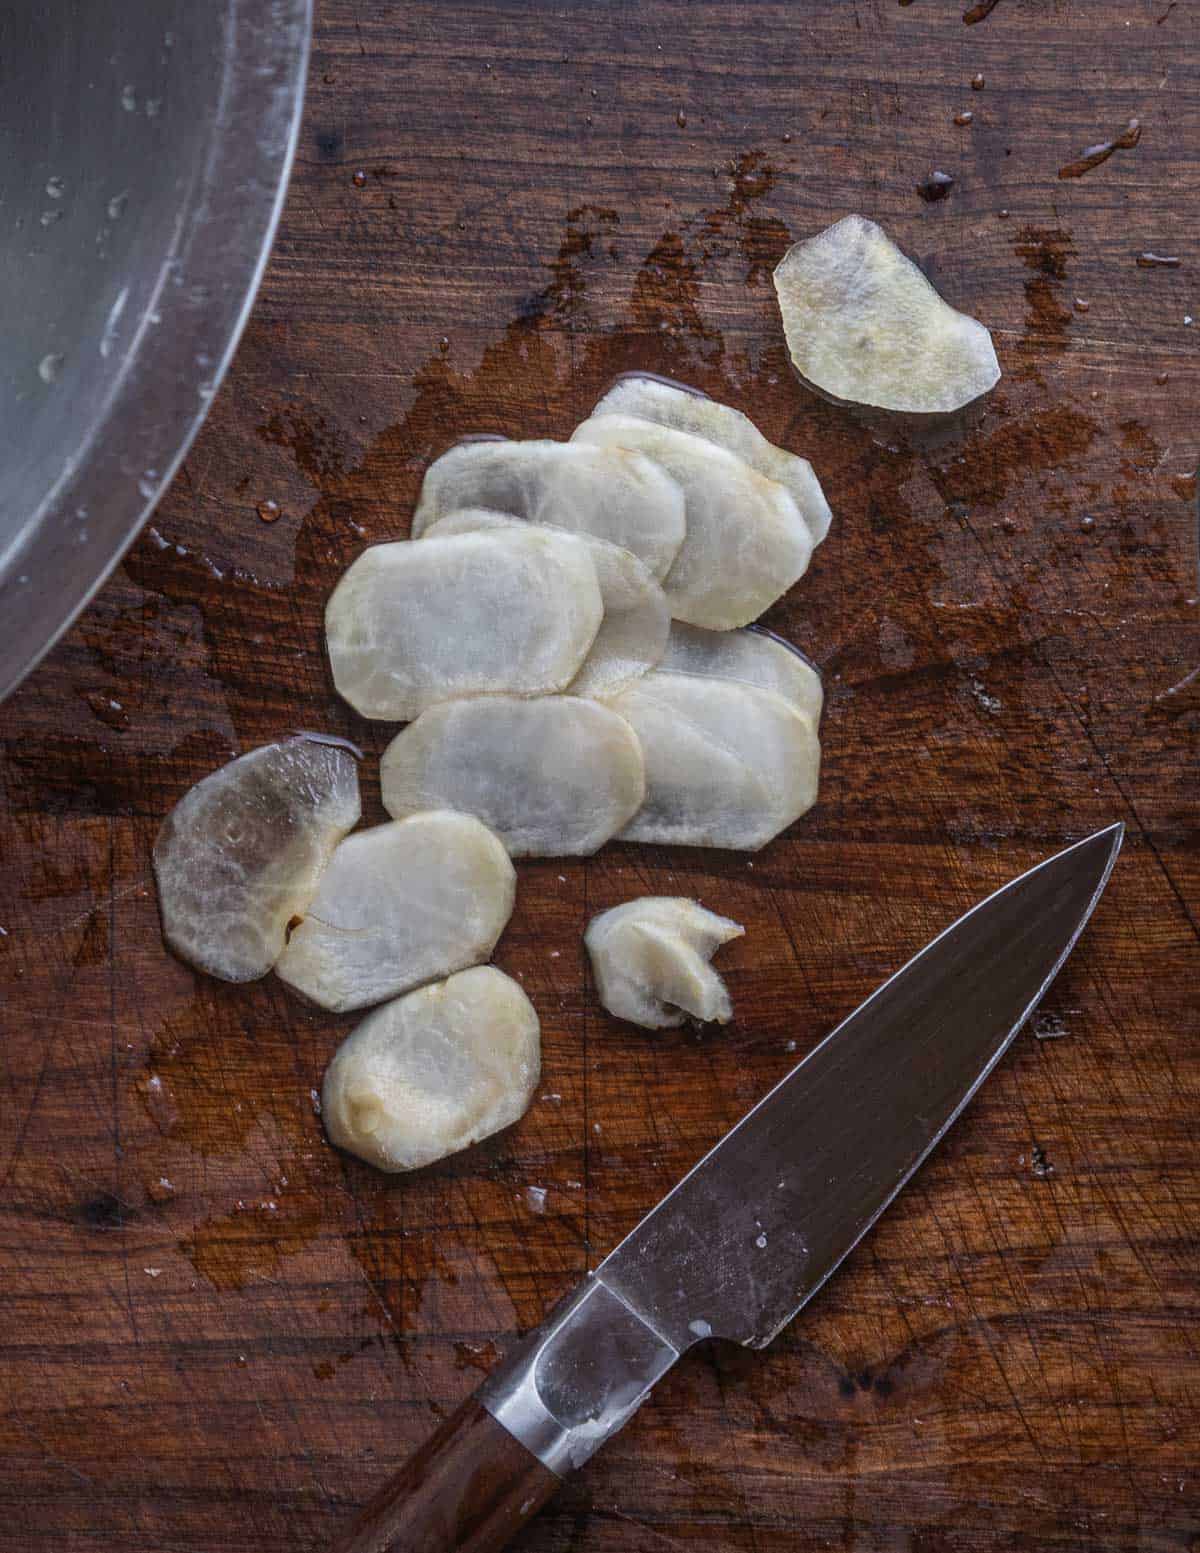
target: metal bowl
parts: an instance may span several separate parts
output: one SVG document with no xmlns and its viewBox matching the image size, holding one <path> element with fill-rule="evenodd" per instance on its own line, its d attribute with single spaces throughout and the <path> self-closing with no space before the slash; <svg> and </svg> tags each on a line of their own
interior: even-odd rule
<svg viewBox="0 0 1200 1553">
<path fill-rule="evenodd" d="M 297 138 L 311 27 L 312 0 L 16 0 L 0 9 L 0 284 L 5 324 L 0 363 L 0 699 L 24 677 L 88 602 L 147 518 L 186 452 L 231 358 L 266 262 Z"/>
</svg>

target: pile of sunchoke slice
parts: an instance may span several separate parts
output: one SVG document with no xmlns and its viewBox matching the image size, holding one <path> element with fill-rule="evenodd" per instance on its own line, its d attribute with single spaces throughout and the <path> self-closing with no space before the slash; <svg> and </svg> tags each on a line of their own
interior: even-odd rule
<svg viewBox="0 0 1200 1553">
<path fill-rule="evenodd" d="M 588 855 L 610 838 L 756 850 L 802 815 L 817 798 L 821 686 L 813 668 L 790 646 L 751 628 L 751 623 L 803 575 L 831 517 L 809 462 L 768 442 L 742 412 L 664 379 L 631 374 L 618 380 L 566 443 L 473 438 L 453 446 L 427 469 L 412 525 L 413 539 L 369 548 L 345 573 L 326 607 L 327 644 L 335 686 L 363 716 L 408 722 L 382 758 L 382 802 L 397 820 L 437 806 L 472 814 L 495 831 L 513 857 Z"/>
<path fill-rule="evenodd" d="M 276 974 L 307 1001 L 337 1012 L 373 1007 L 336 1053 L 324 1077 L 323 1112 L 330 1140 L 386 1171 L 416 1170 L 514 1123 L 526 1110 L 541 1073 L 539 1019 L 521 987 L 487 962 L 514 908 L 514 857 L 591 855 L 609 839 L 757 850 L 797 819 L 817 798 L 820 676 L 795 648 L 751 624 L 801 577 L 830 526 L 830 509 L 808 461 L 769 442 L 742 412 L 660 377 L 632 373 L 617 380 L 567 442 L 474 437 L 453 446 L 427 469 L 408 540 L 371 546 L 349 567 L 328 601 L 325 633 L 335 688 L 365 718 L 406 723 L 383 754 L 380 790 L 392 822 L 353 832 L 361 813 L 354 747 L 321 735 L 299 735 L 245 754 L 198 783 L 165 820 L 153 853 L 166 939 L 181 958 L 228 982 Z M 803 380 L 830 397 L 905 415 L 946 416 L 986 393 L 1001 375 L 987 328 L 949 306 L 876 224 L 853 215 L 789 249 L 774 276 L 790 356 Z M 598 913 L 584 933 L 601 1002 L 616 1017 L 651 1028 L 732 1018 L 729 992 L 708 961 L 743 928 L 687 899 L 647 897 Z"/>
<path fill-rule="evenodd" d="M 514 858 L 590 855 L 611 838 L 757 850 L 806 811 L 817 798 L 820 676 L 792 646 L 750 624 L 801 577 L 831 514 L 808 462 L 769 443 L 741 412 L 670 382 L 645 375 L 621 378 L 567 442 L 473 439 L 454 446 L 427 469 L 409 540 L 372 546 L 339 580 L 325 611 L 329 659 L 337 691 L 364 717 L 404 723 L 381 760 L 381 796 L 392 821 L 361 830 L 356 758 L 336 741 L 301 734 L 235 759 L 189 791 L 162 826 L 154 857 L 167 942 L 187 961 L 231 982 L 275 973 L 302 998 L 334 1012 L 373 1008 L 336 1054 L 326 1074 L 322 1111 L 331 1140 L 385 1170 L 414 1170 L 511 1124 L 524 1112 L 539 1077 L 538 1017 L 518 985 L 486 965 L 514 907 Z M 643 899 L 600 914 L 586 933 L 602 1003 L 619 1017 L 653 1028 L 732 1017 L 728 993 L 707 960 L 742 928 L 688 900 Z"/>
</svg>

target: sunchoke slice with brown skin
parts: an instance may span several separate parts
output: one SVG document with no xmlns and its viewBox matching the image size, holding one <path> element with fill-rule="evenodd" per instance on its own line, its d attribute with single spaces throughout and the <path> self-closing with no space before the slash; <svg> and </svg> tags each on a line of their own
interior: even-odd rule
<svg viewBox="0 0 1200 1553">
<path fill-rule="evenodd" d="M 746 683 L 776 692 L 809 716 L 814 728 L 818 726 L 823 704 L 823 690 L 819 673 L 796 648 L 768 631 L 755 627 L 729 632 L 715 632 L 673 621 L 661 667 L 663 671 Z"/>
<path fill-rule="evenodd" d="M 515 1123 L 527 1109 L 540 1077 L 540 1025 L 532 1004 L 516 982 L 492 966 L 465 970 L 374 1009 L 343 1042 L 327 1068 L 322 1091 L 322 1117 L 331 1142 L 387 1172 L 415 1170 L 459 1151 Z"/>
<path fill-rule="evenodd" d="M 601 1003 L 614 1016 L 651 1029 L 677 1027 L 689 1017 L 699 1021 L 726 1023 L 732 1018 L 732 1006 L 724 982 L 708 963 L 719 946 L 745 934 L 740 923 L 721 917 L 686 898 L 645 897 L 610 909 L 593 918 L 584 934 Z"/>
<path fill-rule="evenodd" d="M 809 461 L 771 443 L 745 414 L 700 392 L 655 376 L 631 373 L 620 377 L 593 408 L 592 417 L 610 414 L 630 415 L 702 437 L 738 456 L 760 474 L 783 485 L 795 501 L 808 528 L 815 547 L 827 534 L 831 519 L 829 506 Z"/>
<path fill-rule="evenodd" d="M 577 675 L 566 688 L 573 695 L 596 696 L 612 693 L 659 664 L 664 654 L 671 617 L 663 589 L 639 559 L 623 547 L 580 534 L 578 541 L 586 545 L 595 567 L 604 613 L 600 628 Z M 443 518 L 426 531 L 425 538 L 521 525 L 521 520 L 481 509 L 466 509 Z"/>
<path fill-rule="evenodd" d="M 166 818 L 156 838 L 153 859 L 166 942 L 178 955 L 205 972 L 229 982 L 246 982 L 267 974 L 284 950 L 288 923 L 307 909 L 334 848 L 360 819 L 360 802 L 356 762 L 347 751 L 301 736 L 258 748 L 220 768 L 191 788 Z"/>
<path fill-rule="evenodd" d="M 395 818 L 431 807 L 454 809 L 478 817 L 500 837 L 511 856 L 590 855 L 634 816 L 646 793 L 641 746 L 626 720 L 593 700 L 562 696 L 526 701 L 505 697 L 485 697 L 431 707 L 392 741 L 381 762 L 382 803 Z"/>
<path fill-rule="evenodd" d="M 687 530 L 682 547 L 663 583 L 672 617 L 713 629 L 731 629 L 752 622 L 806 571 L 812 548 L 811 534 L 793 499 L 783 486 L 758 474 L 743 459 L 706 439 L 632 416 L 605 413 L 584 422 L 573 432 L 573 441 L 597 446 L 634 448 L 657 461 L 685 492 Z"/>
<path fill-rule="evenodd" d="M 524 526 L 490 532 L 472 532 L 415 544 L 404 542 L 378 545 L 361 554 L 339 581 L 325 611 L 328 648 L 335 688 L 358 711 L 369 718 L 406 721 L 436 702 L 479 693 L 548 694 L 564 689 L 578 673 L 599 629 L 604 612 L 594 566 L 586 544 L 567 534 Z"/>
<path fill-rule="evenodd" d="M 415 540 L 441 518 L 463 508 L 488 508 L 533 523 L 602 539 L 632 551 L 658 580 L 665 576 L 680 549 L 685 533 L 684 497 L 675 482 L 655 463 L 633 450 L 587 447 L 545 440 L 462 442 L 441 455 L 426 471 L 411 531 Z"/>
<path fill-rule="evenodd" d="M 853 214 L 789 249 L 773 274 L 790 356 L 797 371 L 810 385 L 839 400 L 911 414 L 945 414 L 959 410 L 993 388 L 1001 376 L 990 333 L 981 323 L 951 307 L 875 222 Z"/>
<path fill-rule="evenodd" d="M 510 917 L 515 897 L 515 872 L 501 841 L 473 816 L 434 810 L 360 832 L 344 840 L 333 854 L 306 915 L 293 932 L 276 966 L 277 974 L 307 1000 L 331 1011 L 364 1008 L 488 958 Z"/>
<path fill-rule="evenodd" d="M 774 692 L 744 683 L 654 671 L 607 703 L 631 724 L 643 748 L 647 785 L 646 800 L 618 839 L 656 843 L 758 850 L 813 805 L 817 794 L 820 748 L 811 718 Z"/>
</svg>

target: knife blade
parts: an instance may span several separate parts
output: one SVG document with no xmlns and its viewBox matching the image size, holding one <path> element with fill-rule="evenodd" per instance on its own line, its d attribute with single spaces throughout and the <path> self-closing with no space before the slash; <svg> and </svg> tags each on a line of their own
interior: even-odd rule
<svg viewBox="0 0 1200 1553">
<path fill-rule="evenodd" d="M 939 1142 L 1004 1054 L 1068 956 L 1107 883 L 1124 834 L 1117 823 L 1056 854 L 988 897 L 947 928 L 856 1009 L 745 1116 L 505 1361 L 364 1511 L 334 1553 L 432 1553 L 451 1548 L 483 1553 L 502 1548 L 574 1470 L 631 1417 L 660 1377 L 696 1342 L 714 1335 L 757 1349 L 768 1344 L 837 1268 Z"/>
</svg>

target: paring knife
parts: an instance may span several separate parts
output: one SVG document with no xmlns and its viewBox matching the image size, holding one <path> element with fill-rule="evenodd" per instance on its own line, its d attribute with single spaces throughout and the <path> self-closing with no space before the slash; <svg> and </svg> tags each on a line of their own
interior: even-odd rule
<svg viewBox="0 0 1200 1553">
<path fill-rule="evenodd" d="M 1123 838 L 1117 823 L 1041 863 L 969 911 L 880 987 L 731 1130 L 547 1319 L 529 1335 L 364 1510 L 334 1553 L 489 1553 L 502 1548 L 553 1494 L 564 1478 L 628 1421 L 659 1378 L 697 1341 L 714 1335 L 756 1349 L 767 1345 L 827 1279 L 921 1165 L 1000 1059 L 1072 949 L 1105 886 Z"/>
</svg>

